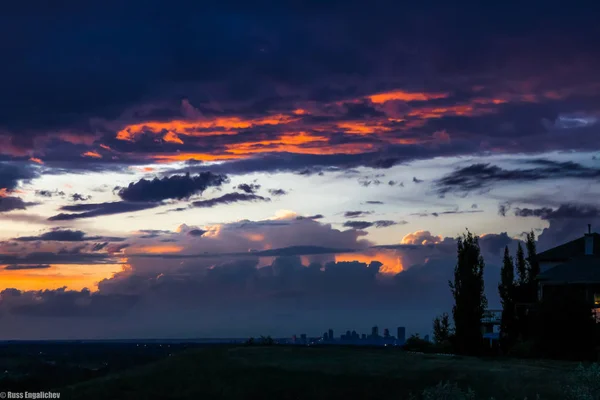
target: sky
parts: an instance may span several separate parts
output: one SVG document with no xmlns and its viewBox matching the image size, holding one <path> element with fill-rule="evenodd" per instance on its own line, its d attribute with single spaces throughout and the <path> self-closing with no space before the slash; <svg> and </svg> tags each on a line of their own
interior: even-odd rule
<svg viewBox="0 0 600 400">
<path fill-rule="evenodd" d="M 539 251 L 572 240 L 600 227 L 600 67 L 598 6 L 586 8 L 504 4 L 475 6 L 440 2 L 338 2 L 252 3 L 232 1 L 209 6 L 194 2 L 62 2 L 49 8 L 43 1 L 10 4 L 0 16 L 0 49 L 6 62 L 0 64 L 0 294 L 1 339 L 164 338 L 317 335 L 332 327 L 337 332 L 406 326 L 409 332 L 429 333 L 433 317 L 452 308 L 449 284 L 456 261 L 456 238 L 468 230 L 479 236 L 486 267 L 486 291 L 492 308 L 499 308 L 497 285 L 504 246 L 513 253 L 527 231 L 535 231 Z"/>
</svg>

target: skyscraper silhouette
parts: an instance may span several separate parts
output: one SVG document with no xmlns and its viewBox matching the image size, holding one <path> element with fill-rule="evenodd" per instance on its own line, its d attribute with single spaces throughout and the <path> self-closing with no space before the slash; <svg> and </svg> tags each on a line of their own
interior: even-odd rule
<svg viewBox="0 0 600 400">
<path fill-rule="evenodd" d="M 398 327 L 397 330 L 397 339 L 399 343 L 401 345 L 405 343 L 406 339 L 406 331 L 405 327 Z"/>
<path fill-rule="evenodd" d="M 375 338 L 379 337 L 378 330 L 378 326 L 374 326 L 373 328 L 372 326 L 372 331 L 371 335 L 374 339 Z"/>
</svg>

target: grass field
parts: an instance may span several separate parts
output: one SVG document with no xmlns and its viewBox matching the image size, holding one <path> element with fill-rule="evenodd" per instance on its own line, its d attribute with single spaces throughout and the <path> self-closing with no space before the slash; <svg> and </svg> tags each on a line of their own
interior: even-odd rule
<svg viewBox="0 0 600 400">
<path fill-rule="evenodd" d="M 378 399 L 407 399 L 410 393 L 420 394 L 426 387 L 434 386 L 441 381 L 453 381 L 463 388 L 470 387 L 477 393 L 477 398 L 488 399 L 493 396 L 496 400 L 534 398 L 537 393 L 541 399 L 563 399 L 562 391 L 568 375 L 574 370 L 577 364 L 567 362 L 519 360 L 483 359 L 407 353 L 399 350 L 322 347 L 226 347 L 199 349 L 175 355 L 159 362 L 141 367 L 116 375 L 111 375 L 61 390 L 61 398 L 74 399 L 236 399 Z"/>
</svg>

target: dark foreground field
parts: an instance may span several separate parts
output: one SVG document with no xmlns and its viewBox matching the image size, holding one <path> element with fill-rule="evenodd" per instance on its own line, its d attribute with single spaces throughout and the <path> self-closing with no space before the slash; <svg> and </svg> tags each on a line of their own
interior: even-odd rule
<svg viewBox="0 0 600 400">
<path fill-rule="evenodd" d="M 538 393 L 543 400 L 565 398 L 562 391 L 570 374 L 577 365 L 567 362 L 482 359 L 416 354 L 384 349 L 275 347 L 227 347 L 196 349 L 177 354 L 155 363 L 61 389 L 61 398 L 72 399 L 260 399 L 407 399 L 411 393 L 419 394 L 427 387 L 435 386 L 438 382 L 450 380 L 464 388 L 471 387 L 477 394 L 477 399 L 488 399 L 493 396 L 496 400 L 509 399 L 535 399 Z"/>
</svg>

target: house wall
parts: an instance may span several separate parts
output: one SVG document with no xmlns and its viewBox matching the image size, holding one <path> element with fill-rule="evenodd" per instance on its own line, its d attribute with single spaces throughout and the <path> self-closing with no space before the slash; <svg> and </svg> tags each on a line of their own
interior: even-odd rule
<svg viewBox="0 0 600 400">
<path fill-rule="evenodd" d="M 600 284 L 595 283 L 585 284 L 569 284 L 571 285 L 563 284 L 558 285 L 556 284 L 545 284 L 541 284 L 542 299 L 545 299 L 551 296 L 555 296 L 559 297 L 563 296 L 567 288 L 571 287 L 575 287 L 579 293 L 583 296 L 585 296 L 585 298 L 589 304 L 600 308 Z"/>
</svg>

